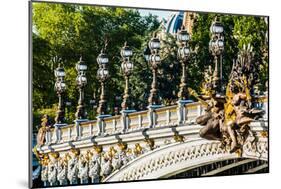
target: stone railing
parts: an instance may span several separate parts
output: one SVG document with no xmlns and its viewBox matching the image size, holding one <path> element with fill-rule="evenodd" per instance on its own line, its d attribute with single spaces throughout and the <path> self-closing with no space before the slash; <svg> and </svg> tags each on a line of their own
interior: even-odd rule
<svg viewBox="0 0 281 189">
<path fill-rule="evenodd" d="M 56 126 L 46 133 L 46 145 L 64 143 L 84 139 L 90 138 L 96 136 L 104 136 L 111 135 L 122 134 L 145 129 L 150 128 L 159 128 L 163 127 L 181 125 L 190 124 L 194 124 L 197 117 L 201 115 L 204 111 L 202 104 L 198 102 L 185 104 L 181 109 L 180 105 L 168 106 L 155 109 L 150 109 L 143 111 L 134 112 L 115 116 L 106 117 L 102 119 L 87 121 L 75 121 L 75 124 L 73 124 L 62 126 Z M 257 103 L 256 106 L 265 110 L 266 112 L 264 118 L 267 119 L 267 102 L 263 100 Z"/>
<path fill-rule="evenodd" d="M 101 119 L 89 121 L 79 120 L 72 124 L 60 127 L 56 126 L 46 133 L 46 144 L 37 148 L 40 153 L 45 155 L 42 161 L 41 179 L 45 186 L 65 185 L 67 184 L 108 182 L 120 180 L 142 179 L 152 175 L 156 177 L 163 175 L 150 169 L 151 165 L 146 163 L 148 158 L 151 163 L 154 157 L 149 155 L 151 153 L 156 154 L 160 159 L 154 159 L 159 167 L 163 167 L 162 163 L 172 165 L 175 170 L 191 161 L 183 161 L 180 157 L 177 161 L 184 164 L 179 164 L 173 161 L 174 157 L 169 151 L 179 149 L 173 154 L 178 157 L 178 153 L 188 154 L 183 158 L 202 157 L 202 161 L 209 158 L 220 158 L 245 157 L 257 159 L 267 160 L 268 151 L 267 132 L 268 128 L 267 115 L 266 111 L 264 118 L 259 120 L 253 121 L 250 125 L 252 131 L 254 135 L 247 138 L 243 150 L 242 156 L 236 153 L 231 154 L 225 151 L 221 151 L 216 147 L 214 152 L 212 148 L 220 143 L 217 141 L 210 141 L 203 139 L 199 136 L 199 131 L 202 127 L 195 123 L 196 118 L 204 113 L 204 107 L 198 102 L 162 107 L 160 108 L 108 117 Z M 133 170 L 141 169 L 142 165 L 147 166 L 147 173 L 140 177 Z M 261 108 L 267 111 L 267 102 L 263 100 L 254 105 Z M 167 152 L 165 161 L 161 159 L 163 157 L 162 149 Z M 216 149 L 220 152 L 219 156 L 215 156 L 217 153 Z M 126 170 L 132 170 L 128 176 Z M 206 146 L 200 144 L 206 142 Z M 207 152 L 210 146 L 210 153 Z M 170 164 L 170 160 L 175 163 Z M 136 168 L 137 164 L 141 166 Z"/>
<path fill-rule="evenodd" d="M 190 123 L 194 123 L 196 118 L 203 112 L 203 108 L 201 104 L 197 102 L 184 105 L 184 108 L 180 108 L 176 105 L 172 106 L 168 106 L 159 108 L 152 111 L 150 110 L 135 112 L 108 117 L 99 120 L 85 121 L 79 121 L 74 124 L 67 125 L 63 126 L 56 126 L 49 131 L 46 135 L 46 145 L 54 144 L 63 143 L 82 139 L 94 136 L 100 136 L 111 135 L 130 132 L 144 129 L 149 128 L 156 128 L 168 126 L 179 125 Z M 180 119 L 180 114 L 185 115 Z"/>
</svg>

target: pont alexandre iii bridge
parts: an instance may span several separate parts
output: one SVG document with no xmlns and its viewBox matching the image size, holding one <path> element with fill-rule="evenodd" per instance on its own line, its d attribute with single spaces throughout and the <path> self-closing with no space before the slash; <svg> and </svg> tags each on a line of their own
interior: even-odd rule
<svg viewBox="0 0 281 189">
<path fill-rule="evenodd" d="M 182 174 L 186 176 L 203 176 L 225 174 L 229 171 L 234 170 L 228 174 L 235 173 L 237 167 L 242 170 L 238 173 L 253 173 L 268 169 L 268 139 L 267 135 L 268 127 L 268 122 L 266 116 L 250 124 L 252 135 L 248 136 L 241 150 L 234 153 L 230 153 L 225 149 L 221 148 L 219 141 L 202 139 L 199 135 L 199 130 L 203 127 L 195 123 L 196 118 L 203 114 L 203 108 L 200 102 L 195 102 L 180 106 L 170 106 L 159 108 L 152 112 L 148 111 L 135 112 L 128 114 L 123 118 L 122 115 L 114 116 L 92 121 L 77 122 L 73 124 L 60 127 L 51 128 L 46 134 L 46 141 L 44 145 L 38 148 L 39 152 L 43 154 L 49 154 L 44 158 L 47 163 L 43 162 L 43 166 L 41 174 L 42 181 L 51 185 L 62 185 L 68 182 L 71 184 L 84 183 L 113 182 L 120 181 L 141 180 L 163 178 L 168 178 Z M 267 110 L 267 102 L 259 103 L 259 106 Z M 44 168 L 45 164 L 49 169 Z"/>
<path fill-rule="evenodd" d="M 161 105 L 157 87 L 157 67 L 162 62 L 159 54 L 160 46 L 160 41 L 155 33 L 149 44 L 151 52 L 147 59 L 152 68 L 153 76 L 147 110 L 141 111 L 134 111 L 130 109 L 129 92 L 129 79 L 133 66 L 129 59 L 132 55 L 130 48 L 125 44 L 121 51 L 123 61 L 121 66 L 126 82 L 123 99 L 121 115 L 106 115 L 105 82 L 109 77 L 108 60 L 103 50 L 97 58 L 99 66 L 97 76 L 101 83 L 101 88 L 99 106 L 97 111 L 98 115 L 97 120 L 86 120 L 83 90 L 87 82 L 85 74 L 87 66 L 81 59 L 76 65 L 78 75 L 76 80 L 79 91 L 79 99 L 74 124 L 65 124 L 63 96 L 66 86 L 64 82 L 65 72 L 60 64 L 55 73 L 57 80 L 55 86 L 59 99 L 56 123 L 52 125 L 48 123 L 48 116 L 44 117 L 37 136 L 37 144 L 33 150 L 40 163 L 40 180 L 47 186 L 53 186 L 126 181 L 189 177 L 251 173 L 268 172 L 268 101 L 266 92 L 263 96 L 253 90 L 257 84 L 257 71 L 254 66 L 253 59 L 254 54 L 250 45 L 243 47 L 233 64 L 228 83 L 224 89 L 220 84 L 222 80 L 218 73 L 222 68 L 218 68 L 224 46 L 222 24 L 216 21 L 211 25 L 212 38 L 210 42 L 210 51 L 214 57 L 215 68 L 213 71 L 211 66 L 205 71 L 200 96 L 193 90 L 187 87 L 186 67 L 190 53 L 188 42 L 189 38 L 188 32 L 182 28 L 178 33 L 177 39 L 181 43 L 178 53 L 178 57 L 182 65 L 181 83 L 179 87 L 178 100 L 176 105 L 168 106 Z M 189 95 L 194 96 L 199 102 L 189 101 Z"/>
</svg>

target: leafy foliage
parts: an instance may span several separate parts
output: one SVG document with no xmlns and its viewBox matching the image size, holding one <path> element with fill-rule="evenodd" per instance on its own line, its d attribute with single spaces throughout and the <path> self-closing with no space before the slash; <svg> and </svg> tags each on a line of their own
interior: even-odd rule
<svg viewBox="0 0 281 189">
<path fill-rule="evenodd" d="M 76 5 L 48 3 L 33 3 L 33 100 L 34 126 L 38 125 L 42 114 L 48 113 L 51 117 L 55 116 L 58 99 L 54 90 L 54 71 L 59 62 L 55 57 L 60 57 L 66 70 L 67 99 L 72 105 L 67 108 L 66 116 L 69 122 L 74 119 L 78 97 L 75 80 L 77 75 L 75 65 L 81 55 L 88 66 L 87 74 L 88 84 L 85 89 L 85 101 L 89 119 L 95 119 L 96 111 L 90 104 L 91 99 L 99 100 L 99 82 L 96 77 L 98 66 L 96 59 L 107 40 L 109 42 L 106 51 L 110 61 L 109 66 L 111 77 L 106 84 L 109 113 L 114 114 L 114 106 L 120 106 L 121 102 L 117 97 L 122 96 L 124 88 L 124 79 L 120 69 L 121 65 L 120 50 L 126 40 L 133 49 L 135 56 L 131 59 L 134 63 L 134 71 L 130 79 L 131 96 L 136 110 L 146 109 L 152 76 L 150 67 L 144 58 L 143 52 L 154 31 L 158 29 L 160 24 L 156 16 L 151 15 L 142 17 L 137 10 L 133 9 Z M 260 65 L 261 87 L 267 79 L 268 60 L 267 56 L 268 48 L 266 40 L 267 25 L 263 17 L 236 16 L 232 15 L 223 15 L 221 18 L 224 25 L 226 42 L 223 67 L 224 78 L 225 82 L 232 65 L 232 60 L 244 43 L 251 43 L 255 48 Z M 208 45 L 210 38 L 209 28 L 215 15 L 199 13 L 195 20 L 191 43 L 192 55 L 188 64 L 188 83 L 190 87 L 198 90 L 203 78 L 203 70 L 212 63 L 212 57 L 209 52 Z M 163 60 L 159 69 L 159 89 L 163 104 L 170 104 L 176 102 L 181 73 L 181 67 L 177 60 L 177 45 L 175 37 L 170 34 L 166 34 L 162 41 L 161 56 Z"/>
</svg>

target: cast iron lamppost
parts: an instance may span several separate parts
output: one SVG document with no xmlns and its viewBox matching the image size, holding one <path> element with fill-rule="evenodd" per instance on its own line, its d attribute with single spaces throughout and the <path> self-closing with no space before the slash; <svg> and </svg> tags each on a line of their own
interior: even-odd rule
<svg viewBox="0 0 281 189">
<path fill-rule="evenodd" d="M 131 104 L 129 88 L 129 77 L 132 73 L 133 69 L 133 64 L 130 60 L 130 58 L 133 54 L 132 50 L 128 47 L 126 41 L 124 45 L 122 48 L 120 53 L 123 59 L 121 66 L 121 69 L 123 73 L 125 80 L 125 86 L 123 98 L 123 101 L 121 105 L 122 109 L 121 114 L 122 114 L 122 118 L 123 132 L 125 132 L 128 128 L 128 114 L 135 111 L 130 109 L 131 108 Z"/>
<path fill-rule="evenodd" d="M 104 118 L 111 116 L 111 115 L 106 114 L 107 108 L 105 90 L 105 83 L 106 81 L 109 77 L 109 71 L 107 67 L 108 65 L 109 60 L 107 56 L 104 52 L 104 49 L 102 49 L 100 54 L 99 54 L 97 58 L 97 62 L 99 66 L 99 68 L 97 72 L 97 77 L 101 84 L 100 93 L 100 98 L 98 107 L 97 111 L 98 117 L 97 115 L 97 120 L 98 134 L 103 135 L 105 134 L 104 123 Z"/>
<path fill-rule="evenodd" d="M 76 65 L 76 69 L 78 73 L 78 75 L 76 79 L 76 81 L 79 91 L 79 99 L 76 114 L 75 113 L 76 120 L 82 120 L 86 119 L 86 115 L 84 101 L 84 89 L 87 83 L 87 79 L 85 73 L 86 75 L 87 66 L 83 60 L 82 61 L 82 57 L 80 57 L 80 59 Z"/>
<path fill-rule="evenodd" d="M 160 44 L 161 46 L 160 41 L 155 32 L 153 35 L 153 36 L 148 45 L 151 53 L 145 52 L 145 56 L 146 60 L 148 57 L 148 63 L 150 64 L 153 74 L 153 80 L 151 86 L 150 94 L 148 100 L 148 104 L 149 124 L 151 128 L 154 128 L 156 125 L 156 116 L 155 109 L 156 109 L 162 106 L 160 101 L 161 101 L 158 94 L 157 81 L 157 76 L 158 66 L 160 65 L 161 61 L 160 54 L 159 56 Z"/>
<path fill-rule="evenodd" d="M 153 38 L 150 40 L 149 45 L 150 51 L 151 49 L 151 54 L 148 61 L 152 69 L 153 75 L 153 80 L 151 86 L 150 95 L 148 100 L 149 106 L 158 106 L 160 105 L 160 101 L 158 93 L 157 82 L 157 74 L 158 66 L 160 65 L 161 61 L 160 54 L 159 56 L 160 45 L 160 41 L 156 33 L 154 33 Z"/>
<path fill-rule="evenodd" d="M 105 115 L 106 113 L 107 108 L 106 107 L 106 102 L 105 87 L 105 83 L 106 81 L 109 77 L 109 72 L 107 68 L 108 63 L 109 61 L 107 55 L 105 54 L 103 48 L 97 58 L 97 63 L 99 64 L 99 68 L 97 72 L 97 77 L 99 80 L 101 84 L 101 89 L 99 105 L 97 111 L 98 115 Z"/>
<path fill-rule="evenodd" d="M 179 100 L 186 100 L 189 98 L 187 80 L 187 66 L 190 55 L 190 50 L 188 42 L 189 42 L 190 38 L 190 36 L 187 30 L 186 31 L 183 25 L 180 31 L 179 31 L 177 35 L 177 39 L 180 44 L 180 46 L 178 50 L 178 59 L 180 60 L 182 67 L 182 74 L 180 88 L 178 95 Z"/>
<path fill-rule="evenodd" d="M 223 35 L 224 29 L 222 23 L 218 21 L 218 18 L 216 17 L 212 24 L 210 28 L 210 31 L 212 35 L 211 39 L 209 43 L 209 49 L 213 56 L 214 56 L 214 60 L 215 66 L 213 77 L 214 80 L 213 85 L 217 94 L 221 94 L 223 92 L 222 85 L 222 54 L 224 50 L 224 39 Z M 220 59 L 220 76 L 218 76 L 218 59 Z"/>
<path fill-rule="evenodd" d="M 123 61 L 121 65 L 121 67 L 125 80 L 125 87 L 124 91 L 123 100 L 122 105 L 121 103 L 122 110 L 129 110 L 131 106 L 129 86 L 129 78 L 132 73 L 133 69 L 133 64 L 130 60 L 130 58 L 133 54 L 132 50 L 128 47 L 126 41 L 125 43 L 121 50 L 121 53 L 120 53 L 123 59 Z"/>
<path fill-rule="evenodd" d="M 177 103 L 178 105 L 177 109 L 178 117 L 178 123 L 181 124 L 185 122 L 186 120 L 186 113 L 185 104 L 192 102 L 192 100 L 188 100 L 189 96 L 187 81 L 187 71 L 188 61 L 190 57 L 190 49 L 189 44 L 190 36 L 187 30 L 182 25 L 181 30 L 178 31 L 177 36 L 177 40 L 181 46 L 178 48 L 178 52 L 177 56 L 182 66 L 182 73 L 181 80 L 180 89 L 178 93 L 178 99 Z"/>
<path fill-rule="evenodd" d="M 63 124 L 65 121 L 65 106 L 63 96 L 65 92 L 66 89 L 66 85 L 64 81 L 65 73 L 64 69 L 60 63 L 59 63 L 58 67 L 55 71 L 56 82 L 55 85 L 55 89 L 57 93 L 59 99 L 58 108 L 57 114 L 55 118 L 55 123 L 58 124 Z"/>
</svg>

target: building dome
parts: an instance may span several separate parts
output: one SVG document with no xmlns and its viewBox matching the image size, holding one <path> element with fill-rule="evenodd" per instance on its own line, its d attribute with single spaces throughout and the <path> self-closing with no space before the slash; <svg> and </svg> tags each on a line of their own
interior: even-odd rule
<svg viewBox="0 0 281 189">
<path fill-rule="evenodd" d="M 178 33 L 177 32 L 181 27 L 183 23 L 184 13 L 183 11 L 179 11 L 181 12 L 174 13 L 169 17 L 165 28 L 166 28 L 166 32 L 172 34 Z"/>
</svg>

